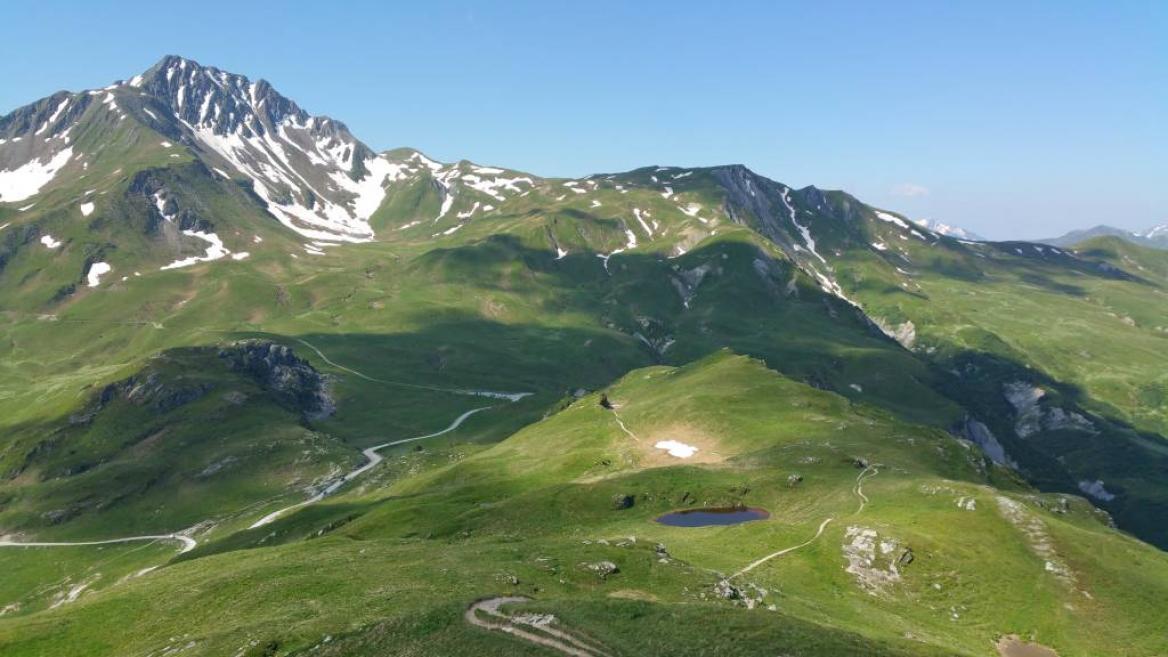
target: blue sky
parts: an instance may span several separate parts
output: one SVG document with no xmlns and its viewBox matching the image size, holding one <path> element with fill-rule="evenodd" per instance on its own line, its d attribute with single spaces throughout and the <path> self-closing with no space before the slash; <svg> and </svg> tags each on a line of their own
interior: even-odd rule
<svg viewBox="0 0 1168 657">
<path fill-rule="evenodd" d="M 328 114 L 347 123 L 356 135 L 378 150 L 408 144 L 446 161 L 463 158 L 551 175 L 573 176 L 653 164 L 700 165 L 739 162 L 784 183 L 846 189 L 868 202 L 905 213 L 961 225 L 993 238 L 1038 237 L 1100 222 L 1134 229 L 1168 221 L 1168 2 L 820 2 L 798 5 L 773 2 L 304 2 L 259 3 L 202 1 L 197 3 L 119 2 L 114 9 L 90 2 L 13 3 L 5 8 L 5 37 L 0 44 L 0 113 L 59 90 L 92 88 L 142 71 L 167 52 L 257 78 L 265 78 L 312 113 Z"/>
</svg>

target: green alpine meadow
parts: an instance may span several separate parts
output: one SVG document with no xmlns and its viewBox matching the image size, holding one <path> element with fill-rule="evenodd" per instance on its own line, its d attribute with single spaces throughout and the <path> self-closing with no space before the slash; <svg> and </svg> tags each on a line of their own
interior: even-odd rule
<svg viewBox="0 0 1168 657">
<path fill-rule="evenodd" d="M 1099 230 L 1048 241 L 987 241 L 866 203 L 845 191 L 791 186 L 738 165 L 650 166 L 565 180 L 488 163 L 438 161 L 411 147 L 376 153 L 335 119 L 310 114 L 265 82 L 169 55 L 144 72 L 95 90 L 57 93 L 0 117 L 0 655 L 7 657 L 547 656 L 1070 657 L 1168 656 L 1168 254 L 1157 234 Z"/>
</svg>

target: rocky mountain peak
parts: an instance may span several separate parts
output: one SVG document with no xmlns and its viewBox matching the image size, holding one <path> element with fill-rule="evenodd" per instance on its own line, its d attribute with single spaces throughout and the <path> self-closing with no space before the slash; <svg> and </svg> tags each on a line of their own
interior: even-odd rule
<svg viewBox="0 0 1168 657">
<path fill-rule="evenodd" d="M 320 242 L 365 241 L 374 237 L 367 221 L 384 196 L 384 184 L 393 166 L 354 137 L 344 124 L 325 116 L 312 116 L 264 80 L 255 80 L 170 54 L 126 84 L 141 91 L 149 100 L 144 108 L 150 124 L 190 146 L 213 168 L 247 180 L 275 218 L 304 237 Z"/>
</svg>

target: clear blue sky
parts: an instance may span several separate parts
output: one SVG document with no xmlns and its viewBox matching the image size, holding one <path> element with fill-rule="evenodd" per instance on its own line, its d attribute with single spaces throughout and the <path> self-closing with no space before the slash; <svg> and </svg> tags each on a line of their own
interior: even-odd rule
<svg viewBox="0 0 1168 657">
<path fill-rule="evenodd" d="M 845 189 L 876 205 L 964 226 L 993 238 L 1036 237 L 1103 222 L 1132 229 L 1168 220 L 1168 2 L 820 2 L 797 5 L 772 2 L 259 2 L 107 3 L 46 1 L 5 5 L 0 56 L 0 109 L 2 113 L 61 89 L 92 88 L 142 71 L 167 52 L 270 82 L 311 112 L 333 115 L 376 150 L 409 144 L 443 160 L 469 159 L 551 175 L 575 175 L 655 164 L 698 165 L 739 162 L 787 184 Z"/>
</svg>

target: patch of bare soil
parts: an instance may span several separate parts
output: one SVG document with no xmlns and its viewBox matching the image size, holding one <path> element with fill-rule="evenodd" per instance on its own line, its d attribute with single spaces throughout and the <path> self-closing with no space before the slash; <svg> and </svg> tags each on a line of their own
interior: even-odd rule
<svg viewBox="0 0 1168 657">
<path fill-rule="evenodd" d="M 1057 653 L 1052 649 L 1036 643 L 1026 642 L 1015 635 L 1002 636 L 995 645 L 998 652 L 1001 657 L 1058 657 Z"/>
</svg>

